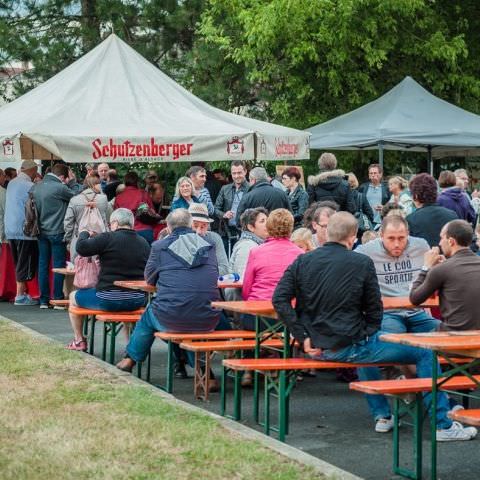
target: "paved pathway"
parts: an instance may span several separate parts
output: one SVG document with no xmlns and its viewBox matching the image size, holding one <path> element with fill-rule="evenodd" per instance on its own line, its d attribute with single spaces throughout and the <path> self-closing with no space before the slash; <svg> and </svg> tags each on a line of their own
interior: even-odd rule
<svg viewBox="0 0 480 480">
<path fill-rule="evenodd" d="M 291 431 L 287 439 L 287 443 L 368 480 L 388 480 L 400 478 L 391 474 L 392 446 L 391 435 L 376 434 L 373 430 L 373 423 L 368 413 L 366 403 L 361 395 L 348 390 L 348 385 L 336 381 L 333 372 L 322 372 L 315 378 L 307 378 L 296 387 L 292 395 L 291 410 Z M 447 480 L 477 480 L 480 476 L 480 439 L 468 442 L 439 444 L 439 478 Z M 64 344 L 69 343 L 72 335 L 66 311 L 41 310 L 37 307 L 19 307 L 3 302 L 0 306 L 0 314 L 53 338 Z M 219 394 L 212 394 L 210 402 L 204 403 L 193 398 L 192 379 L 174 381 L 174 394 L 179 398 L 219 414 Z M 155 342 L 153 351 L 152 372 L 152 383 L 158 383 L 164 379 L 166 355 L 166 347 L 160 342 Z M 251 416 L 252 396 L 251 391 L 246 390 L 243 399 L 243 409 L 246 425 L 254 426 Z M 409 445 L 410 429 L 405 426 L 402 440 L 404 444 L 401 454 L 407 457 L 410 453 Z M 120 359 L 124 344 L 120 335 L 117 359 Z M 424 441 L 425 460 L 428 460 L 429 442 Z M 97 352 L 101 344 L 100 333 L 97 329 Z M 424 472 L 427 479 L 428 467 L 425 463 Z M 213 369 L 219 371 L 218 365 Z"/>
</svg>

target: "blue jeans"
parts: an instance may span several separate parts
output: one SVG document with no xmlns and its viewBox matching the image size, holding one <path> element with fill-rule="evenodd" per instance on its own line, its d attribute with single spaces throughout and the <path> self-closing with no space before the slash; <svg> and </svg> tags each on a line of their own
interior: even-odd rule
<svg viewBox="0 0 480 480">
<path fill-rule="evenodd" d="M 79 307 L 97 310 L 103 310 L 111 312 L 128 311 L 133 311 L 145 306 L 146 298 L 135 298 L 119 300 L 108 300 L 97 297 L 95 288 L 91 288 L 87 289 L 80 289 L 75 292 L 75 301 Z"/>
<path fill-rule="evenodd" d="M 432 378 L 432 359 L 433 353 L 429 350 L 381 341 L 378 337 L 384 332 L 380 331 L 360 342 L 337 350 L 324 350 L 319 358 L 322 360 L 357 363 L 392 363 L 415 364 L 418 378 Z M 391 414 L 390 406 L 385 396 L 367 394 L 366 398 L 371 412 L 376 421 L 381 418 L 388 418 Z M 436 414 L 437 428 L 442 429 L 449 428 L 453 422 L 446 416 L 450 408 L 447 395 L 441 392 L 437 394 L 437 409 Z M 360 381 L 381 380 L 380 370 L 376 367 L 358 368 L 358 373 Z M 430 413 L 431 393 L 424 394 L 424 403 Z"/>
<path fill-rule="evenodd" d="M 136 233 L 146 239 L 149 244 L 152 244 L 154 240 L 153 230 L 151 229 L 147 229 L 143 230 L 138 230 Z"/>
<path fill-rule="evenodd" d="M 437 331 L 441 323 L 440 321 L 431 317 L 423 310 L 396 310 L 388 311 L 384 311 L 381 327 L 381 331 L 392 333 L 415 333 Z"/>
<path fill-rule="evenodd" d="M 55 235 L 40 235 L 38 240 L 39 254 L 39 270 L 38 274 L 40 293 L 40 304 L 48 304 L 51 298 L 49 277 L 50 263 L 51 258 L 53 257 L 53 268 L 60 268 L 65 267 L 66 261 L 66 245 L 63 241 L 63 234 Z M 53 300 L 64 299 L 63 290 L 64 275 L 54 273 L 54 285 Z"/>
<path fill-rule="evenodd" d="M 154 341 L 154 333 L 158 331 L 163 332 L 168 331 L 157 319 L 150 304 L 143 314 L 140 320 L 136 325 L 126 349 L 127 355 L 136 362 L 140 362 L 144 361 Z M 194 361 L 194 352 L 184 351 L 175 344 L 173 350 L 178 362 L 183 352 L 190 366 L 193 367 Z M 229 324 L 222 316 L 216 329 L 231 329 Z"/>
</svg>

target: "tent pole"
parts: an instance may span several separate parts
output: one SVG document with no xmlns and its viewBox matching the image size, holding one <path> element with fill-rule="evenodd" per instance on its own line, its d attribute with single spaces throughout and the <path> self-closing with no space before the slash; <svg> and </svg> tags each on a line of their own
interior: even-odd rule
<svg viewBox="0 0 480 480">
<path fill-rule="evenodd" d="M 428 168 L 430 175 L 434 175 L 433 169 L 434 165 L 433 166 L 432 151 L 432 146 L 430 145 L 427 147 L 428 151 Z"/>
<path fill-rule="evenodd" d="M 383 169 L 384 160 L 383 143 L 381 142 L 379 142 L 378 146 L 379 164 L 382 169 Z"/>
</svg>

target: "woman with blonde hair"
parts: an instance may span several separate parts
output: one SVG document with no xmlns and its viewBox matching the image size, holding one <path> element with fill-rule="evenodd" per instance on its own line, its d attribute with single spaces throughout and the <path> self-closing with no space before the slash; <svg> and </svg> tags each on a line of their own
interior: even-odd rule
<svg viewBox="0 0 480 480">
<path fill-rule="evenodd" d="M 412 197 L 408 191 L 408 181 L 400 176 L 395 176 L 390 178 L 388 184 L 389 190 L 392 195 L 389 202 L 400 206 L 404 211 L 406 216 L 413 212 L 414 208 L 415 208 Z"/>
<path fill-rule="evenodd" d="M 290 238 L 290 240 L 303 250 L 305 253 L 314 250 L 315 246 L 313 242 L 313 236 L 311 231 L 308 228 L 302 227 L 293 232 Z"/>
<path fill-rule="evenodd" d="M 175 196 L 171 206 L 171 211 L 179 208 L 183 208 L 188 210 L 189 205 L 192 203 L 201 203 L 194 194 L 195 190 L 192 180 L 188 177 L 184 176 L 177 181 L 175 189 Z"/>
<path fill-rule="evenodd" d="M 91 208 L 96 207 L 101 215 L 106 231 L 108 230 L 109 220 L 112 209 L 109 203 L 106 195 L 101 192 L 100 183 L 100 176 L 96 173 L 92 173 L 84 179 L 84 185 L 85 189 L 80 193 L 71 198 L 64 218 L 64 242 L 70 245 L 70 258 L 72 262 L 77 254 L 76 249 L 76 244 L 79 233 L 79 224 L 86 207 Z"/>
</svg>

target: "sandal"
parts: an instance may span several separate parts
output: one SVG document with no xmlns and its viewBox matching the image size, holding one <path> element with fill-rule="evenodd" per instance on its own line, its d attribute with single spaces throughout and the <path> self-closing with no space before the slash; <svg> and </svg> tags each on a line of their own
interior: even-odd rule
<svg viewBox="0 0 480 480">
<path fill-rule="evenodd" d="M 83 339 L 78 342 L 74 340 L 72 340 L 72 342 L 66 346 L 66 349 L 70 350 L 87 352 L 87 343 L 85 338 L 81 338 Z"/>
</svg>

